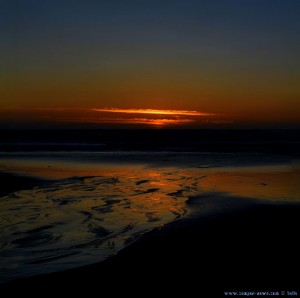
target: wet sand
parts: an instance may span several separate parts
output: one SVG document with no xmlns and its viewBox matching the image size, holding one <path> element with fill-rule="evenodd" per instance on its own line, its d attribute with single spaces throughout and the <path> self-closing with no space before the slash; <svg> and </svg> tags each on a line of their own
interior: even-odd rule
<svg viewBox="0 0 300 298">
<path fill-rule="evenodd" d="M 0 252 L 2 256 L 0 260 L 0 283 L 16 279 L 74 268 L 102 261 L 115 254 L 121 249 L 140 238 L 143 234 L 185 215 L 186 213 L 185 202 L 198 184 L 196 177 L 185 176 L 179 175 L 178 170 L 165 168 L 156 170 L 130 166 L 122 168 L 117 166 L 112 173 L 100 166 L 93 172 L 94 176 L 85 176 L 85 166 L 82 173 L 74 164 L 72 174 L 80 176 L 65 176 L 62 166 L 58 174 L 55 170 L 53 180 L 48 180 L 48 184 L 34 187 L 30 189 L 16 191 L 0 197 Z M 12 187 L 15 183 L 15 179 L 11 180 Z M 60 179 L 57 174 L 64 175 Z M 29 174 L 23 178 L 29 179 Z"/>
<path fill-rule="evenodd" d="M 300 265 L 299 258 L 300 245 L 298 239 L 298 228 L 300 224 L 300 205 L 296 203 L 288 203 L 272 202 L 233 197 L 220 193 L 214 192 L 191 198 L 189 204 L 194 210 L 190 216 L 156 229 L 144 235 L 141 239 L 119 252 L 116 256 L 101 263 L 61 272 L 33 277 L 1 284 L 1 290 L 8 290 L 11 294 L 16 293 L 29 294 L 33 296 L 41 295 L 40 290 L 50 293 L 65 293 L 71 294 L 83 292 L 87 294 L 96 293 L 100 296 L 104 294 L 111 296 L 116 294 L 127 295 L 131 297 L 158 296 L 164 293 L 170 296 L 181 294 L 185 296 L 195 295 L 199 297 L 224 297 L 224 291 L 299 291 L 299 277 L 296 272 Z"/>
<path fill-rule="evenodd" d="M 185 181 L 189 174 L 199 181 L 198 195 L 190 195 L 187 203 L 188 215 L 145 234 L 140 239 L 124 248 L 114 256 L 102 262 L 74 269 L 15 280 L 0 284 L 0 289 L 11 294 L 27 295 L 40 297 L 46 292 L 50 294 L 66 294 L 70 295 L 81 293 L 88 295 L 96 293 L 100 296 L 127 295 L 131 297 L 160 296 L 164 293 L 167 297 L 174 296 L 224 297 L 224 291 L 272 291 L 277 292 L 300 291 L 299 277 L 295 272 L 300 265 L 298 236 L 300 223 L 299 186 L 299 167 L 298 163 L 272 167 L 247 168 L 239 167 L 228 168 L 207 166 L 203 165 L 192 170 L 180 168 L 179 174 L 187 171 L 182 177 Z M 11 174 L 1 172 L 1 179 L 6 182 L 2 189 L 2 196 L 10 192 L 42 185 L 50 180 L 35 177 Z M 40 172 L 40 168 L 33 169 L 26 164 L 26 169 L 43 177 L 42 173 L 57 172 L 53 163 L 49 169 L 48 162 L 43 165 L 44 172 Z M 138 181 L 134 183 L 136 187 L 147 187 L 148 179 L 143 172 Z M 75 173 L 73 168 L 63 171 L 60 163 L 59 175 L 69 178 L 69 171 Z M 82 175 L 86 175 L 86 165 L 76 170 Z M 150 170 L 157 174 L 157 166 L 147 169 Z M 63 178 L 52 174 L 52 179 Z M 98 173 L 99 169 L 95 166 L 94 170 Z"/>
</svg>

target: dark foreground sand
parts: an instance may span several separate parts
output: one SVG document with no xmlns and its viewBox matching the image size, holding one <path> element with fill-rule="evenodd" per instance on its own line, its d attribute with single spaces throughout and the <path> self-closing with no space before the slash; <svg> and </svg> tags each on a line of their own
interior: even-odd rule
<svg viewBox="0 0 300 298">
<path fill-rule="evenodd" d="M 1 183 L 0 192 L 0 196 L 3 196 L 9 193 L 14 192 L 19 190 L 30 189 L 36 186 L 37 186 L 48 183 L 48 181 L 37 177 L 31 176 L 27 176 L 23 174 L 18 175 L 18 174 L 0 171 L 0 179 Z"/>
<path fill-rule="evenodd" d="M 299 296 L 300 282 L 298 271 L 300 263 L 299 227 L 300 223 L 300 205 L 296 203 L 274 203 L 242 198 L 235 198 L 219 193 L 207 193 L 196 198 L 192 198 L 189 203 L 193 211 L 190 216 L 167 225 L 161 229 L 157 229 L 145 235 L 139 240 L 121 251 L 118 255 L 104 262 L 72 270 L 14 281 L 0 285 L 1 291 L 9 291 L 6 293 L 43 297 L 45 293 L 57 295 L 65 294 L 70 295 L 81 293 L 85 296 L 94 295 L 101 297 L 143 297 L 148 296 L 159 297 L 163 295 L 168 297 L 177 296 L 181 294 L 185 297 L 224 297 L 224 291 L 298 291 Z"/>
</svg>

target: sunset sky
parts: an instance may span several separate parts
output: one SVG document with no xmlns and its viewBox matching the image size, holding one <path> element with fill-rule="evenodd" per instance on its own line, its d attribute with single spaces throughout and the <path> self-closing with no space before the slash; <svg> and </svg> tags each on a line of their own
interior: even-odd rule
<svg viewBox="0 0 300 298">
<path fill-rule="evenodd" d="M 99 127 L 127 126 L 166 127 L 265 127 L 300 127 L 300 1 L 292 0 L 79 0 L 0 0 L 0 64 L 0 127 L 34 126 L 65 127 L 93 125 Z"/>
</svg>

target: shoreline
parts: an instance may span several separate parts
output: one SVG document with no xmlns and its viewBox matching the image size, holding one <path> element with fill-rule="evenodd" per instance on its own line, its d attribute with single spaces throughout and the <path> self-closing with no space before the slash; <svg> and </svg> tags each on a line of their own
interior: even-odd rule
<svg viewBox="0 0 300 298">
<path fill-rule="evenodd" d="M 299 290 L 299 281 L 290 268 L 298 268 L 300 246 L 296 239 L 300 222 L 300 203 L 294 203 L 268 202 L 243 198 L 231 197 L 225 194 L 211 193 L 209 197 L 204 195 L 192 198 L 189 203 L 193 205 L 193 212 L 187 217 L 167 224 L 161 228 L 157 228 L 145 234 L 138 240 L 123 249 L 113 257 L 102 262 L 74 269 L 11 281 L 0 285 L 0 289 L 24 293 L 37 286 L 55 291 L 62 291 L 72 293 L 79 291 L 105 290 L 112 294 L 122 289 L 122 293 L 134 295 L 138 293 L 138 288 L 142 287 L 147 292 L 155 294 L 162 289 L 174 295 L 179 292 L 188 293 L 205 293 L 222 296 L 224 291 L 286 291 Z M 208 204 L 212 201 L 218 208 Z M 195 270 L 191 271 L 192 266 Z"/>
</svg>

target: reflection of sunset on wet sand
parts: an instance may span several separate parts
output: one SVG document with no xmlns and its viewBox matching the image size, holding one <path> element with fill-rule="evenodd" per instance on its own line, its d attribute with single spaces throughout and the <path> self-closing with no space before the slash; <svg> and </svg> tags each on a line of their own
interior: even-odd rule
<svg viewBox="0 0 300 298">
<path fill-rule="evenodd" d="M 235 168 L 225 169 L 214 171 L 201 181 L 201 189 L 209 191 L 218 191 L 227 193 L 236 196 L 242 197 L 263 199 L 272 200 L 282 200 L 295 201 L 300 200 L 300 195 L 298 183 L 300 179 L 300 171 L 293 170 L 289 167 L 277 167 L 272 166 L 268 167 L 257 167 Z"/>
<path fill-rule="evenodd" d="M 55 164 L 40 163 L 36 162 L 32 166 L 24 167 L 30 174 L 47 176 L 55 179 L 45 185 L 32 189 L 15 192 L 3 197 L 0 204 L 1 214 L 0 224 L 4 246 L 2 253 L 8 257 L 1 261 L 1 271 L 5 273 L 6 277 L 17 276 L 20 268 L 24 275 L 38 274 L 44 272 L 57 271 L 103 260 L 114 254 L 122 248 L 138 238 L 146 232 L 183 216 L 186 212 L 185 202 L 190 194 L 196 189 L 196 179 L 189 178 L 189 183 L 185 182 L 186 177 L 181 176 L 172 168 L 158 169 L 151 169 L 139 166 L 106 166 L 88 164 L 76 166 L 62 165 L 59 170 L 54 170 Z M 73 176 L 66 178 L 72 169 Z M 39 266 L 33 264 L 43 264 L 42 272 Z M 19 217 L 14 216 L 17 209 Z M 13 168 L 8 162 L 7 167 Z M 32 236 L 36 239 L 31 243 Z"/>
<path fill-rule="evenodd" d="M 200 161 L 192 166 L 176 166 L 176 160 L 174 166 L 159 166 L 144 163 L 91 162 L 88 157 L 77 159 L 74 152 L 72 163 L 66 157 L 56 158 L 51 157 L 43 158 L 17 158 L 1 159 L 2 168 L 9 172 L 46 179 L 43 184 L 32 189 L 15 191 L 2 197 L 0 202 L 1 218 L 0 223 L 2 234 L 2 253 L 7 257 L 1 260 L 1 272 L 5 273 L 6 279 L 62 270 L 101 261 L 115 254 L 125 246 L 137 240 L 145 233 L 182 217 L 191 211 L 187 200 L 196 200 L 211 193 L 221 197 L 226 194 L 239 200 L 252 198 L 260 200 L 299 201 L 299 191 L 296 191 L 300 171 L 296 166 L 292 172 L 290 165 L 229 167 L 223 166 L 207 166 L 208 160 Z M 210 203 L 209 199 L 200 206 L 202 211 L 208 210 Z M 187 154 L 185 161 L 190 160 Z"/>
<path fill-rule="evenodd" d="M 111 163 L 76 163 L 64 162 L 56 160 L 44 161 L 36 159 L 27 159 L 22 160 L 9 159 L 5 160 L 6 168 L 11 171 L 21 173 L 44 177 L 47 179 L 58 179 L 67 178 L 72 176 L 109 177 L 123 177 L 123 182 L 138 178 L 140 174 L 146 175 L 147 185 L 151 185 L 160 184 L 162 190 L 171 192 L 177 187 L 174 181 L 182 179 L 186 183 L 191 179 L 197 184 L 197 188 L 193 187 L 193 191 L 217 191 L 229 193 L 239 196 L 268 199 L 299 199 L 299 194 L 297 181 L 299 181 L 300 169 L 298 164 L 291 165 L 265 166 L 227 167 L 212 167 L 205 169 L 197 168 L 197 164 L 184 168 L 170 167 L 168 173 L 167 168 L 155 167 L 154 168 L 138 163 L 134 165 Z M 168 175 L 173 175 L 171 179 Z"/>
</svg>

